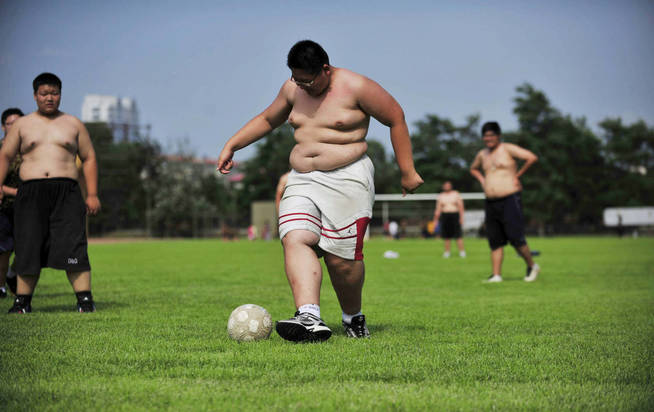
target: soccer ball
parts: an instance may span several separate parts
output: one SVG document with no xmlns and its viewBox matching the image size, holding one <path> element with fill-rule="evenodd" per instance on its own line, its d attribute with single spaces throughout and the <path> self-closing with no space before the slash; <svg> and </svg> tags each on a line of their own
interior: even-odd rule
<svg viewBox="0 0 654 412">
<path fill-rule="evenodd" d="M 268 338 L 272 330 L 272 320 L 270 314 L 263 307 L 253 304 L 246 304 L 238 307 L 232 312 L 229 318 L 227 328 L 228 333 L 231 338 L 238 341 L 254 341 Z"/>
</svg>

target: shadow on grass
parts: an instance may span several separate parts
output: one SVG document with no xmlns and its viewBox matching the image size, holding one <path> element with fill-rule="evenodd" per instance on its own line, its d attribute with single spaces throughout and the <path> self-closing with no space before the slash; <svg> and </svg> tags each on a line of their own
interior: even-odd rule
<svg viewBox="0 0 654 412">
<path fill-rule="evenodd" d="M 77 310 L 76 303 L 72 303 L 70 304 L 49 305 L 43 306 L 34 306 L 34 312 L 55 313 L 65 313 L 74 312 Z M 111 311 L 129 306 L 129 305 L 123 302 L 99 301 L 101 302 L 96 302 L 96 312 L 100 312 Z M 74 296 L 72 301 L 74 302 Z"/>
</svg>

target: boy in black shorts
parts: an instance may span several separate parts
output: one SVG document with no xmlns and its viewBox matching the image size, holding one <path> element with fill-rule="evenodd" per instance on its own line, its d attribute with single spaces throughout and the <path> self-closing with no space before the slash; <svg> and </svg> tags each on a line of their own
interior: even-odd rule
<svg viewBox="0 0 654 412">
<path fill-rule="evenodd" d="M 501 270 L 503 255 L 503 248 L 507 243 L 511 243 L 527 265 L 524 281 L 531 282 L 537 279 L 540 269 L 539 265 L 534 262 L 525 238 L 521 198 L 522 186 L 519 179 L 538 159 L 536 155 L 530 151 L 514 144 L 501 142 L 501 126 L 496 122 L 487 122 L 482 127 L 482 138 L 486 147 L 477 154 L 471 166 L 470 172 L 482 184 L 486 197 L 486 227 L 489 245 L 491 250 L 492 273 L 487 282 L 495 283 L 502 281 Z M 525 161 L 519 169 L 516 159 Z"/>
<path fill-rule="evenodd" d="M 35 78 L 33 85 L 37 111 L 18 119 L 5 139 L 0 150 L 0 181 L 5 180 L 10 162 L 20 150 L 22 161 L 20 168 L 21 184 L 18 189 L 15 207 L 15 254 L 14 268 L 17 273 L 17 295 L 10 313 L 31 313 L 31 299 L 43 266 L 65 270 L 78 299 L 77 308 L 78 312 L 94 312 L 95 308 L 91 291 L 91 275 L 87 249 L 85 225 L 85 215 L 99 212 L 100 204 L 97 194 L 97 165 L 94 151 L 88 132 L 79 119 L 59 111 L 61 83 L 58 77 L 50 73 L 43 73 Z M 75 161 L 78 154 L 81 160 L 87 189 L 86 201 L 82 197 L 77 180 L 78 170 Z M 5 196 L 0 190 L 0 203 Z"/>
</svg>

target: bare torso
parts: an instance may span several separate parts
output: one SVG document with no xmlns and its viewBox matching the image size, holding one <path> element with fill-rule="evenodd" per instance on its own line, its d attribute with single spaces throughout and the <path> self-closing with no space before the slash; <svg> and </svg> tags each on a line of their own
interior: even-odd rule
<svg viewBox="0 0 654 412">
<path fill-rule="evenodd" d="M 481 159 L 481 168 L 483 169 L 485 182 L 484 185 L 484 191 L 487 198 L 499 198 L 508 196 L 521 190 L 517 176 L 517 164 L 515 160 L 508 151 L 505 143 L 500 143 L 492 152 L 487 148 L 480 151 L 479 155 Z"/>
<path fill-rule="evenodd" d="M 460 199 L 460 195 L 458 191 L 451 190 L 448 192 L 441 192 L 438 197 L 438 201 L 441 205 L 441 209 L 443 213 L 450 213 L 459 212 L 458 203 Z"/>
<path fill-rule="evenodd" d="M 353 88 L 366 78 L 360 75 L 342 68 L 332 68 L 330 84 L 323 94 L 313 97 L 297 86 L 292 98 L 293 108 L 287 120 L 295 130 L 296 145 L 290 155 L 290 164 L 296 171 L 303 172 L 314 170 L 329 171 L 349 164 L 360 158 L 367 150 L 365 139 L 368 129 L 370 118 L 358 105 L 356 96 Z"/>
<path fill-rule="evenodd" d="M 24 117 L 20 129 L 20 145 L 18 149 L 22 159 L 20 170 L 20 176 L 23 181 L 27 180 L 44 178 L 65 177 L 75 179 L 79 178 L 75 160 L 78 151 L 79 121 L 75 117 L 62 113 L 52 118 L 40 115 L 35 112 Z"/>
</svg>

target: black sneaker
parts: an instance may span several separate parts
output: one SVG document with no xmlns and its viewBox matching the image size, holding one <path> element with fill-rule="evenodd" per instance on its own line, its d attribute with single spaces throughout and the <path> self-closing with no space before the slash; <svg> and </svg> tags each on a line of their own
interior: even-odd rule
<svg viewBox="0 0 654 412">
<path fill-rule="evenodd" d="M 7 292 L 5 288 L 6 287 L 1 287 L 0 290 L 0 299 L 6 298 L 7 296 Z"/>
<path fill-rule="evenodd" d="M 80 302 L 79 300 L 77 306 L 77 308 L 78 312 L 83 313 L 90 313 L 95 312 L 95 306 L 93 301 L 92 298 L 88 297 L 83 297 Z"/>
<path fill-rule="evenodd" d="M 303 343 L 308 342 L 319 342 L 324 341 L 330 338 L 332 332 L 320 318 L 308 313 L 302 313 L 296 312 L 294 317 L 289 319 L 276 322 L 276 330 L 279 335 L 286 340 Z"/>
<path fill-rule="evenodd" d="M 9 309 L 8 313 L 15 313 L 20 314 L 31 313 L 32 311 L 31 304 L 27 304 L 24 299 L 25 298 L 20 297 L 16 297 L 13 306 Z"/>
<path fill-rule="evenodd" d="M 367 327 L 365 319 L 365 315 L 364 314 L 353 317 L 350 324 L 342 322 L 344 328 L 347 336 L 353 338 L 370 338 L 370 333 Z"/>
<path fill-rule="evenodd" d="M 10 290 L 13 295 L 16 295 L 17 293 L 17 280 L 16 276 L 12 277 L 8 277 L 6 280 L 6 283 Z"/>
</svg>

